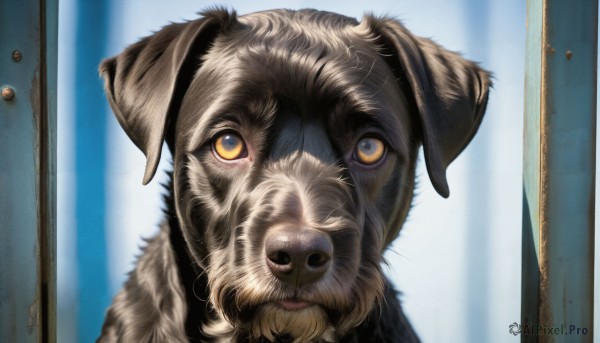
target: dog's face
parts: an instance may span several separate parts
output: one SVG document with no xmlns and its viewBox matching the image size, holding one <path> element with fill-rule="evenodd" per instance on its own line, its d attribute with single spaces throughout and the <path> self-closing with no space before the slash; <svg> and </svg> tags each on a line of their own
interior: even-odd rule
<svg viewBox="0 0 600 343">
<path fill-rule="evenodd" d="M 443 197 L 449 195 L 444 170 L 469 141 L 479 125 L 487 99 L 488 75 L 474 65 L 426 40 L 412 36 L 396 21 L 366 17 L 361 23 L 336 14 L 312 11 L 271 11 L 239 17 L 223 11 L 211 11 L 195 22 L 171 25 L 102 64 L 110 103 L 124 129 L 148 158 L 145 181 L 150 181 L 156 169 L 162 143 L 165 138 L 173 154 L 173 176 L 176 213 L 190 253 L 208 276 L 212 305 L 234 328 L 271 340 L 282 334 L 299 341 L 330 340 L 362 322 L 382 298 L 384 281 L 380 266 L 385 249 L 398 234 L 412 201 L 417 150 L 423 144 L 431 181 Z M 206 332 L 218 336 L 219 325 L 207 326 Z"/>
<path fill-rule="evenodd" d="M 329 26 L 295 27 L 288 23 L 274 36 L 267 31 L 267 16 L 260 20 L 256 17 L 240 18 L 240 23 L 249 29 L 216 37 L 183 100 L 175 132 L 175 193 L 186 234 L 194 252 L 207 271 L 213 295 L 211 301 L 238 327 L 248 326 L 255 335 L 272 338 L 273 334 L 320 336 L 330 326 L 343 331 L 360 323 L 369 312 L 384 287 L 379 265 L 385 245 L 396 232 L 386 230 L 404 219 L 411 194 L 416 149 L 408 105 L 388 65 L 376 62 L 380 57 L 351 26 L 335 35 L 328 35 Z M 300 29 L 311 31 L 315 39 L 299 38 L 290 44 Z"/>
</svg>

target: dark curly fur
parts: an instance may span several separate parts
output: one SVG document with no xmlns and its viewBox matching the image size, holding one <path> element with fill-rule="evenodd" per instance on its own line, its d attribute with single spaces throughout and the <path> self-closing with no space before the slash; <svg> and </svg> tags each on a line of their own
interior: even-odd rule
<svg viewBox="0 0 600 343">
<path fill-rule="evenodd" d="M 166 218 L 158 235 L 149 241 L 136 267 L 109 309 L 99 342 L 419 342 L 402 311 L 396 292 L 380 268 L 385 250 L 396 237 L 409 211 L 413 194 L 417 151 L 422 144 L 430 178 L 437 191 L 446 198 L 449 194 L 444 170 L 467 145 L 479 126 L 487 101 L 489 74 L 474 64 L 428 40 L 414 36 L 394 19 L 366 16 L 361 22 L 329 12 L 275 10 L 241 16 L 216 8 L 203 13 L 202 18 L 182 24 L 172 24 L 126 49 L 122 54 L 101 63 L 108 99 L 122 127 L 147 157 L 144 184 L 151 180 L 157 168 L 163 141 L 167 142 L 173 157 L 173 170 L 166 197 Z M 228 161 L 219 156 L 214 144 L 226 133 L 243 139 L 243 153 Z M 366 138 L 379 140 L 385 150 L 372 165 L 358 159 L 358 143 Z"/>
</svg>

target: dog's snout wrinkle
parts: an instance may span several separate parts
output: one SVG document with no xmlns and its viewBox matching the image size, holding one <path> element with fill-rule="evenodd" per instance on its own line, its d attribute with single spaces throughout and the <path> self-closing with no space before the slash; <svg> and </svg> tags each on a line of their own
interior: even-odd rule
<svg viewBox="0 0 600 343">
<path fill-rule="evenodd" d="M 298 286 L 314 282 L 321 278 L 328 271 L 333 254 L 333 244 L 327 235 L 316 230 L 308 229 L 296 226 L 286 226 L 272 230 L 265 240 L 265 249 L 266 263 L 272 274 L 282 281 L 286 283 Z"/>
</svg>

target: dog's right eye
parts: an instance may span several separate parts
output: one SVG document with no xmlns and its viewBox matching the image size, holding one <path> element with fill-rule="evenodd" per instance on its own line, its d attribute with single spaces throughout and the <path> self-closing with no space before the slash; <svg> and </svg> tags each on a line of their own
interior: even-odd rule
<svg viewBox="0 0 600 343">
<path fill-rule="evenodd" d="M 246 153 L 246 147 L 244 142 L 242 138 L 238 135 L 234 133 L 225 133 L 220 136 L 214 141 L 213 146 L 213 151 L 221 158 L 228 161 L 233 160 L 239 159 L 245 157 Z"/>
</svg>

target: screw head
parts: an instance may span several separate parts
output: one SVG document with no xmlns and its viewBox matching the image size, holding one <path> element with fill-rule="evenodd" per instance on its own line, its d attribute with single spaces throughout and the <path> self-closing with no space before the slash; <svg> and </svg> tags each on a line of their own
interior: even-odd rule
<svg viewBox="0 0 600 343">
<path fill-rule="evenodd" d="M 1 92 L 2 98 L 6 101 L 10 101 L 14 98 L 15 94 L 14 89 L 13 89 L 9 87 L 6 87 L 1 90 Z"/>
<path fill-rule="evenodd" d="M 22 53 L 18 50 L 14 50 L 12 54 L 12 57 L 15 62 L 20 62 L 22 58 Z"/>
</svg>

